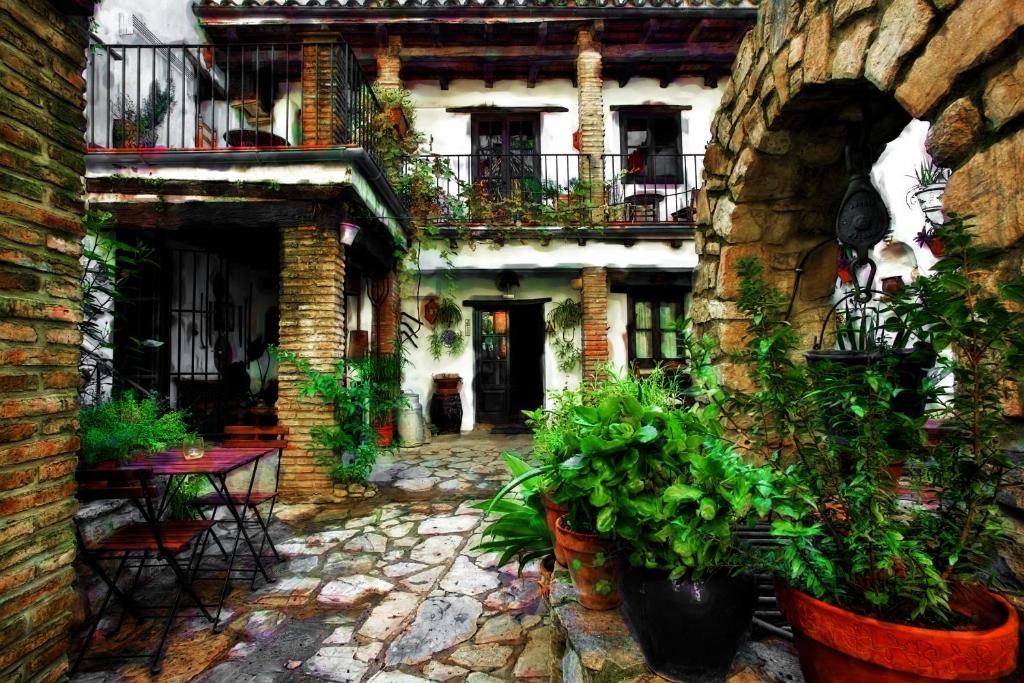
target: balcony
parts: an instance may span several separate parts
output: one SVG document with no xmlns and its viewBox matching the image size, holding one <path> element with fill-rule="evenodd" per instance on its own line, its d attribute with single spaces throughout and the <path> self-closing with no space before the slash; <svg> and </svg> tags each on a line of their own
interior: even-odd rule
<svg viewBox="0 0 1024 683">
<path fill-rule="evenodd" d="M 87 141 L 90 151 L 245 150 L 337 145 L 361 147 L 374 157 L 370 121 L 381 110 L 359 67 L 355 56 L 347 44 L 256 43 L 224 45 L 91 45 L 87 73 Z"/>
<path fill-rule="evenodd" d="M 550 228 L 657 226 L 691 227 L 693 223 L 695 193 L 699 186 L 703 154 L 603 155 L 599 165 L 591 156 L 576 154 L 488 153 L 425 156 L 419 168 L 420 179 L 434 184 L 435 192 L 423 206 L 410 206 L 413 216 L 440 227 L 469 226 L 532 226 Z M 415 174 L 411 168 L 407 175 L 411 181 Z"/>
</svg>

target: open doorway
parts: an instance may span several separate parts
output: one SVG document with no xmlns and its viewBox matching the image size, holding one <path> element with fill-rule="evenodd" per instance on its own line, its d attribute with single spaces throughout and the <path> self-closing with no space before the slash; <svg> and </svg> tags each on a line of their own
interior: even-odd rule
<svg viewBox="0 0 1024 683">
<path fill-rule="evenodd" d="M 542 301 L 497 302 L 474 306 L 474 332 L 476 419 L 479 423 L 498 425 L 523 425 L 522 409 L 532 410 L 542 405 L 544 392 L 543 371 L 545 328 Z"/>
</svg>

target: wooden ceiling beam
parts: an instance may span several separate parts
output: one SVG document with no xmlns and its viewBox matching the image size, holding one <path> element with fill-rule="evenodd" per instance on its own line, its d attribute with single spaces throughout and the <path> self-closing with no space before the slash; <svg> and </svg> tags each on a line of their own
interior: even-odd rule
<svg viewBox="0 0 1024 683">
<path fill-rule="evenodd" d="M 641 44 L 646 44 L 653 40 L 659 29 L 659 22 L 657 18 L 652 18 L 647 21 L 644 34 L 640 41 Z"/>
<path fill-rule="evenodd" d="M 543 46 L 526 45 L 502 46 L 498 45 L 486 46 L 449 46 L 439 48 L 411 46 L 402 48 L 403 61 L 465 59 L 484 58 L 505 60 L 510 59 L 536 59 L 574 61 L 577 55 L 576 46 Z M 604 45 L 601 51 L 605 60 L 656 61 L 691 60 L 699 62 L 730 62 L 735 58 L 736 46 L 731 43 L 715 43 L 648 45 L 632 43 L 616 45 Z M 369 59 L 374 55 L 364 49 L 357 49 L 359 59 Z"/>
</svg>

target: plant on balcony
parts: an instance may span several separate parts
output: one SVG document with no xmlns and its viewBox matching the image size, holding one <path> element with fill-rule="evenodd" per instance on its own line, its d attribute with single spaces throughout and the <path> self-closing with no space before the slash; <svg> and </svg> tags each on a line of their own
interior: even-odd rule
<svg viewBox="0 0 1024 683">
<path fill-rule="evenodd" d="M 337 361 L 332 371 L 321 371 L 312 367 L 309 362 L 293 353 L 271 347 L 270 352 L 279 362 L 293 364 L 306 378 L 299 388 L 301 399 L 315 399 L 332 408 L 335 424 L 311 427 L 310 434 L 320 462 L 329 467 L 332 478 L 343 483 L 366 483 L 378 456 L 391 449 L 383 445 L 370 420 L 371 411 L 383 412 L 396 409 L 402 405 L 401 396 L 391 399 L 383 395 L 372 379 L 374 374 L 370 359 Z"/>
<path fill-rule="evenodd" d="M 806 672 L 842 665 L 853 680 L 868 680 L 877 665 L 913 676 L 994 679 L 1014 669 L 1017 643 L 1017 614 L 1005 601 L 978 587 L 985 581 L 993 550 L 1002 533 L 994 500 L 1010 467 L 999 446 L 999 434 L 1005 427 L 1000 387 L 1024 358 L 1024 314 L 1009 310 L 999 296 L 1016 303 L 1024 301 L 1024 278 L 1001 283 L 999 295 L 986 290 L 978 273 L 990 254 L 972 245 L 968 229 L 960 222 L 940 229 L 951 255 L 930 276 L 919 279 L 889 299 L 895 315 L 885 322 L 888 329 L 956 352 L 939 360 L 940 370 L 953 376 L 954 386 L 934 395 L 935 407 L 929 414 L 949 420 L 948 437 L 936 448 L 924 449 L 923 417 L 911 417 L 893 408 L 901 392 L 897 359 L 889 356 L 850 372 L 817 373 L 793 360 L 799 337 L 784 317 L 787 299 L 764 283 L 761 267 L 754 261 L 741 262 L 741 310 L 749 317 L 748 344 L 739 359 L 747 364 L 754 390 L 730 399 L 756 426 L 745 431 L 754 449 L 788 477 L 790 492 L 786 518 L 773 523 L 772 534 L 784 542 L 768 559 L 788 586 L 780 590 L 780 601 L 801 636 L 801 660 Z M 896 661 L 863 647 L 851 633 L 868 633 L 866 641 L 901 640 L 909 651 L 929 651 L 930 656 Z M 912 501 L 897 500 L 890 465 L 903 460 L 911 477 Z M 835 438 L 822 428 L 835 413 L 845 413 L 843 438 Z M 983 658 L 960 657 L 953 652 L 987 652 Z M 898 430 L 908 438 L 891 439 Z"/>
</svg>

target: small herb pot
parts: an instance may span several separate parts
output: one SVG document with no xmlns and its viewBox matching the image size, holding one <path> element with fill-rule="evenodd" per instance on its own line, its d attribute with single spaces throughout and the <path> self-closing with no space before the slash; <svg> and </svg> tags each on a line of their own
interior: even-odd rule
<svg viewBox="0 0 1024 683">
<path fill-rule="evenodd" d="M 712 575 L 698 581 L 674 580 L 664 571 L 629 567 L 624 573 L 622 584 L 624 611 L 649 667 L 660 676 L 670 680 L 691 683 L 719 683 L 727 677 L 733 660 L 752 619 L 756 603 L 756 582 L 749 576 Z"/>
<path fill-rule="evenodd" d="M 1016 670 L 1019 620 L 1016 610 L 1003 598 L 984 590 L 954 594 L 949 604 L 954 611 L 985 623 L 985 627 L 975 630 L 946 630 L 915 627 L 865 617 L 818 600 L 800 591 L 784 586 L 776 586 L 780 605 L 793 630 L 802 670 L 807 683 L 830 683 L 836 680 L 835 673 L 841 670 L 843 683 L 926 683 L 942 681 L 983 681 L 992 683 Z"/>
<path fill-rule="evenodd" d="M 556 543 L 561 545 L 568 569 L 578 593 L 579 601 L 585 608 L 595 610 L 608 610 L 617 608 L 622 600 L 619 582 L 619 573 L 614 541 L 592 534 L 580 533 L 565 528 L 566 515 L 562 515 L 556 522 Z"/>
<path fill-rule="evenodd" d="M 568 512 L 568 507 L 554 502 L 546 494 L 542 494 L 541 499 L 545 509 L 545 521 L 554 541 L 554 554 L 556 562 L 564 566 L 566 565 L 564 551 L 558 543 L 558 535 L 556 531 L 556 525 L 559 518 Z"/>
</svg>

